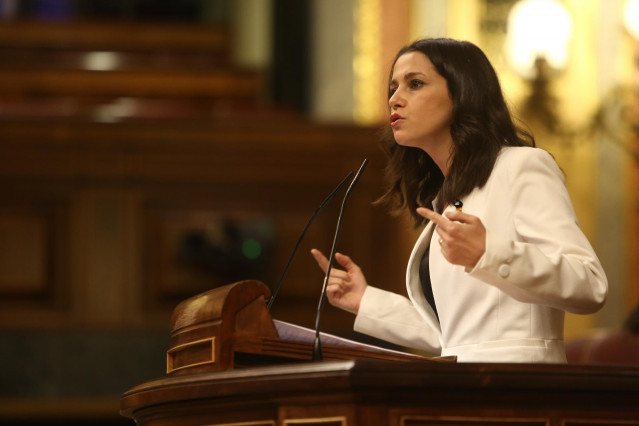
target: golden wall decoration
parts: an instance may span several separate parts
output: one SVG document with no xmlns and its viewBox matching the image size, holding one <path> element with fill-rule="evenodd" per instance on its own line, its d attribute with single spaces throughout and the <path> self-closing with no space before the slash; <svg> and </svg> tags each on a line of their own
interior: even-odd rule
<svg viewBox="0 0 639 426">
<path fill-rule="evenodd" d="M 369 125 L 377 122 L 379 118 L 379 87 L 377 83 L 379 81 L 381 69 L 380 65 L 381 59 L 381 34 L 381 0 L 356 0 L 354 10 L 354 28 L 353 39 L 354 47 L 353 68 L 354 82 L 353 87 L 354 105 L 353 118 L 356 123 L 362 125 Z"/>
</svg>

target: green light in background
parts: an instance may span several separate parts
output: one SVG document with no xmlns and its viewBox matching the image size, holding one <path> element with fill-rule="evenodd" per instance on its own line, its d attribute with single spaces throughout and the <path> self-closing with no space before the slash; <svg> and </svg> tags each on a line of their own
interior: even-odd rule
<svg viewBox="0 0 639 426">
<path fill-rule="evenodd" d="M 244 256 L 250 259 L 255 259 L 260 256 L 262 251 L 262 247 L 259 241 L 254 239 L 250 238 L 244 241 L 242 245 L 242 252 Z"/>
</svg>

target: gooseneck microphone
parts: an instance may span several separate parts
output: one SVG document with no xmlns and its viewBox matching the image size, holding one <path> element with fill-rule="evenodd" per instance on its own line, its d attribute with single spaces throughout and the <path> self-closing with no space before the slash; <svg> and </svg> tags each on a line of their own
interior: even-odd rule
<svg viewBox="0 0 639 426">
<path fill-rule="evenodd" d="M 342 188 L 353 175 L 352 170 L 319 206 L 315 211 L 308 221 L 301 234 L 297 242 L 280 279 L 267 304 L 267 309 L 270 311 L 273 304 L 283 283 L 286 276 L 299 247 L 308 229 L 315 218 L 321 211 L 334 197 Z"/>
<path fill-rule="evenodd" d="M 327 284 L 329 279 L 336 248 L 339 236 L 346 203 L 354 186 L 357 182 L 368 161 L 366 158 L 364 160 L 345 193 L 338 219 L 335 233 L 328 262 L 328 264 L 326 272 L 318 305 L 315 324 L 315 338 L 313 348 L 312 361 L 321 361 L 323 357 L 322 352 L 320 336 L 320 325 L 321 315 L 326 298 Z"/>
</svg>

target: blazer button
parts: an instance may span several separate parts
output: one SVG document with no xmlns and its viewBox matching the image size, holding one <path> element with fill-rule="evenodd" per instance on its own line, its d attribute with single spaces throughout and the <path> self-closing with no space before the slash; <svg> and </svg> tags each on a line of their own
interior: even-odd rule
<svg viewBox="0 0 639 426">
<path fill-rule="evenodd" d="M 498 274 L 503 278 L 504 278 L 508 277 L 510 273 L 510 269 L 509 265 L 505 264 L 502 264 L 498 269 Z"/>
</svg>

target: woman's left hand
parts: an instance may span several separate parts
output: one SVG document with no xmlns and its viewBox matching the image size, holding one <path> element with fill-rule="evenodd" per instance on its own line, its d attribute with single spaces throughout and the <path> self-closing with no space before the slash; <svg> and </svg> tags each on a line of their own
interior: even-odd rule
<svg viewBox="0 0 639 426">
<path fill-rule="evenodd" d="M 443 216 L 427 208 L 420 207 L 416 210 L 418 214 L 435 223 L 443 256 L 452 264 L 459 265 L 472 269 L 477 263 L 484 253 L 486 248 L 486 230 L 482 222 L 478 217 L 459 211 L 451 211 L 445 212 Z"/>
</svg>

